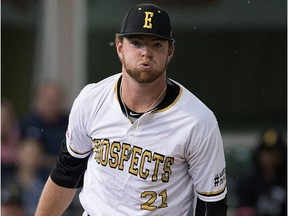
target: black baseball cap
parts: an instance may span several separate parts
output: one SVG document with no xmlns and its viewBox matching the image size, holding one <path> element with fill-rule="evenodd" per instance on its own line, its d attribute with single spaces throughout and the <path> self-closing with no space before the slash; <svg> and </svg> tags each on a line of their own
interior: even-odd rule
<svg viewBox="0 0 288 216">
<path fill-rule="evenodd" d="M 158 37 L 173 41 L 172 34 L 172 30 L 169 16 L 167 12 L 158 6 L 150 3 L 142 3 L 144 4 L 139 4 L 132 7 L 125 16 L 122 22 L 121 29 L 119 36 L 140 35 L 149 35 Z"/>
</svg>

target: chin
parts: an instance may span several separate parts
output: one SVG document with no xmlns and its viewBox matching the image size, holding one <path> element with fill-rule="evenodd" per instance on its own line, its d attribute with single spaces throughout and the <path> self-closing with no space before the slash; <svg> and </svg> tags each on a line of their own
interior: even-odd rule
<svg viewBox="0 0 288 216">
<path fill-rule="evenodd" d="M 158 79 L 164 72 L 161 73 L 153 71 L 147 70 L 143 71 L 136 71 L 130 72 L 132 71 L 127 71 L 127 72 L 129 75 L 131 77 L 136 81 L 139 83 L 147 84 L 152 83 Z"/>
</svg>

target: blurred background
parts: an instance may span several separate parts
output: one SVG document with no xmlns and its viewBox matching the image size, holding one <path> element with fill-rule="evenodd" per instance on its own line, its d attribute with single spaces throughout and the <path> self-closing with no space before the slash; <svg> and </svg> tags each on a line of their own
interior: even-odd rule
<svg viewBox="0 0 288 216">
<path fill-rule="evenodd" d="M 287 162 L 287 45 L 287 1 L 281 0 L 157 0 L 151 1 L 166 9 L 171 19 L 176 46 L 175 56 L 168 68 L 168 76 L 183 84 L 205 103 L 216 115 L 222 132 L 227 162 L 228 197 L 229 215 L 246 216 L 254 215 L 281 216 L 287 213 L 287 204 L 283 206 L 287 199 L 287 169 L 281 167 L 281 174 L 261 174 L 257 157 L 263 149 L 281 159 L 282 164 Z M 120 29 L 121 22 L 129 7 L 144 1 L 133 0 L 1 0 L 1 158 L 1 191 L 2 209 L 20 213 L 17 215 L 32 215 L 37 199 L 57 154 L 58 146 L 50 144 L 64 137 L 68 113 L 75 98 L 86 84 L 98 81 L 121 70 L 119 61 L 113 44 L 115 35 Z M 66 215 L 80 215 L 81 207 L 76 197 Z M 253 185 L 262 185 L 252 195 L 240 193 Z M 279 171 L 272 163 L 273 159 L 265 156 L 269 162 L 263 166 Z M 271 213 L 266 209 L 263 213 L 265 203 L 276 203 Z M 34 186 L 33 198 L 28 202 L 26 198 L 31 194 L 30 185 Z M 245 180 L 251 178 L 256 181 L 250 181 L 250 186 L 245 185 Z M 254 196 L 249 203 L 241 200 Z M 276 154 L 275 148 L 281 149 L 282 155 Z M 271 193 L 264 195 L 261 191 L 271 191 Z M 254 179 L 250 173 L 258 174 Z M 41 156 L 42 160 L 36 161 Z"/>
</svg>

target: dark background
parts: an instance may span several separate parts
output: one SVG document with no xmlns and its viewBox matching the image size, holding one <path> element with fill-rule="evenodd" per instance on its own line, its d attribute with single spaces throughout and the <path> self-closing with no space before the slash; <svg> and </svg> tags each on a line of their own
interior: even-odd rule
<svg viewBox="0 0 288 216">
<path fill-rule="evenodd" d="M 286 63 L 287 59 L 286 52 L 286 32 L 259 31 L 229 32 L 192 32 L 188 30 L 186 31 L 176 31 L 174 35 L 176 39 L 176 48 L 175 55 L 170 64 L 167 72 L 168 76 L 178 81 L 189 89 L 207 105 L 213 110 L 222 126 L 231 128 L 244 127 L 252 127 L 278 125 L 284 126 L 287 118 L 286 107 L 287 101 L 286 80 L 287 82 Z M 89 72 L 89 80 L 95 82 L 111 74 L 119 72 L 121 69 L 117 55 L 114 47 L 109 46 L 110 41 L 114 40 L 114 32 L 89 32 L 89 48 L 88 52 Z"/>
<path fill-rule="evenodd" d="M 287 111 L 287 36 L 286 19 L 286 7 L 279 11 L 271 7 L 272 3 L 262 4 L 248 1 L 243 8 L 247 8 L 247 18 L 244 10 L 233 16 L 233 9 L 241 5 L 243 1 L 192 1 L 186 0 L 182 1 L 159 1 L 160 5 L 166 6 L 171 13 L 172 24 L 176 41 L 176 51 L 167 71 L 168 76 L 178 81 L 188 88 L 210 108 L 214 111 L 221 127 L 232 129 L 274 126 L 286 129 Z M 19 14 L 26 19 L 11 22 L 14 14 L 10 14 L 10 19 L 5 16 L 1 19 L 1 96 L 6 97 L 13 102 L 20 117 L 27 112 L 31 99 L 30 97 L 34 63 L 35 38 L 38 33 L 37 21 L 41 16 L 41 11 L 37 10 L 42 1 L 2 1 L 2 4 L 11 4 Z M 87 20 L 88 26 L 86 35 L 87 41 L 87 83 L 96 82 L 109 75 L 120 72 L 120 66 L 115 49 L 111 44 L 120 25 L 121 20 L 132 1 L 119 1 L 119 5 L 107 5 L 101 1 L 95 1 L 87 1 L 88 9 Z M 234 8 L 222 10 L 227 11 L 227 15 L 218 13 L 226 4 Z M 286 6 L 286 1 L 276 1 L 276 3 Z M 213 21 L 215 12 L 215 18 L 224 22 Z M 195 25 L 191 24 L 191 19 L 195 19 Z M 260 4 L 265 10 L 257 9 Z M 282 20 L 282 25 L 275 21 Z M 279 17 L 273 21 L 273 16 Z M 263 16 L 267 11 L 267 17 Z M 208 15 L 202 17 L 202 13 Z"/>
</svg>

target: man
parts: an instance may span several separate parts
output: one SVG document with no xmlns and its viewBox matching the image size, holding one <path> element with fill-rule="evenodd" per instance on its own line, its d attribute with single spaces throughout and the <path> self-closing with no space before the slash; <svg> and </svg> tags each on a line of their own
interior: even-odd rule
<svg viewBox="0 0 288 216">
<path fill-rule="evenodd" d="M 150 215 L 198 215 L 205 215 L 218 216 L 226 215 L 226 192 L 225 161 L 222 140 L 216 119 L 212 112 L 199 100 L 179 83 L 167 78 L 166 73 L 166 68 L 174 53 L 174 44 L 169 16 L 164 10 L 153 4 L 147 3 L 133 6 L 123 19 L 120 33 L 116 35 L 116 48 L 119 58 L 122 63 L 122 73 L 111 76 L 96 84 L 91 84 L 85 87 L 75 101 L 71 110 L 66 137 L 66 141 L 63 145 L 58 161 L 47 182 L 42 194 L 36 215 L 61 215 L 70 203 L 77 189 L 83 186 L 79 197 L 85 211 L 82 215 Z"/>
</svg>

